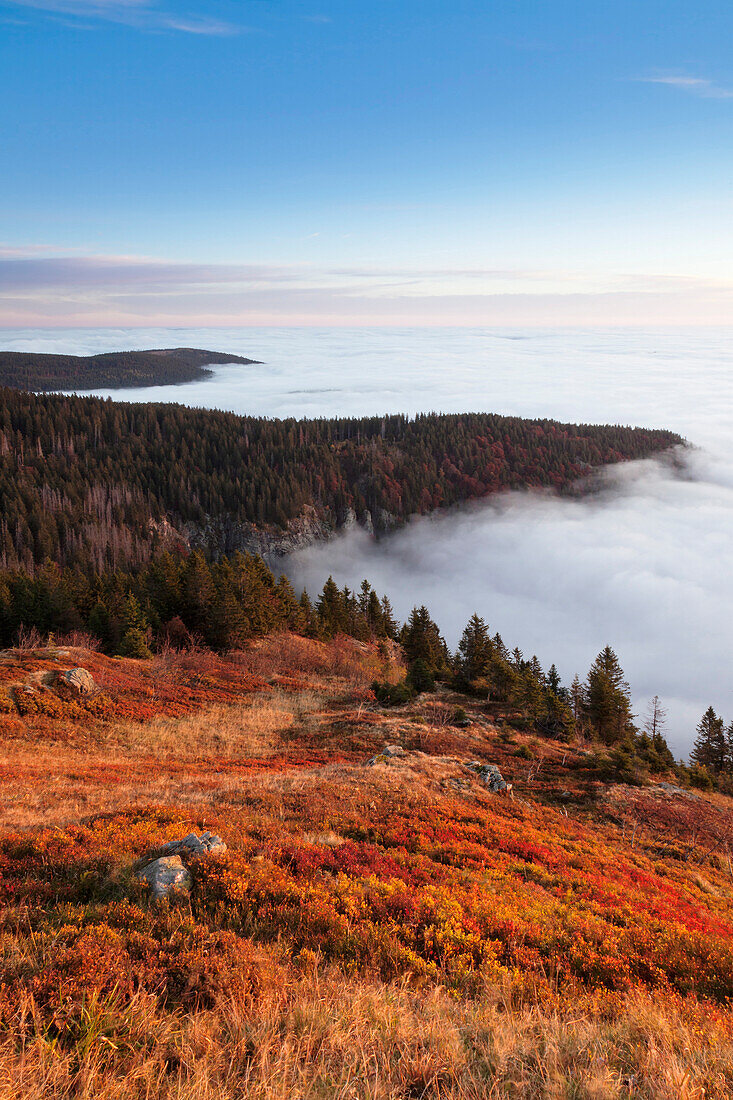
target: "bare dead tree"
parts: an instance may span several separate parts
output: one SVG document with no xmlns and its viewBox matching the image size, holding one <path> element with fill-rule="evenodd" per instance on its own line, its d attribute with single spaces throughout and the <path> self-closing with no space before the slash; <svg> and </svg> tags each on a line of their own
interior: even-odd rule
<svg viewBox="0 0 733 1100">
<path fill-rule="evenodd" d="M 666 727 L 667 711 L 657 694 L 648 702 L 644 724 L 644 731 L 653 739 L 662 736 Z"/>
</svg>

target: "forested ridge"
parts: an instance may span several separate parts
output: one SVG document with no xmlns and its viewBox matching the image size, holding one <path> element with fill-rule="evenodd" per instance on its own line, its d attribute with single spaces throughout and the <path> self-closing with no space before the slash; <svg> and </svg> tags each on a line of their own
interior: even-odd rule
<svg viewBox="0 0 733 1100">
<path fill-rule="evenodd" d="M 668 431 L 612 426 L 575 425 L 482 413 L 299 420 L 258 418 L 168 404 L 125 404 L 97 398 L 41 395 L 0 388 L 0 566 L 34 568 L 47 559 L 83 567 L 112 568 L 147 561 L 159 543 L 159 523 L 206 525 L 213 517 L 280 531 L 310 508 L 331 529 L 349 508 L 361 519 L 368 513 L 377 528 L 420 514 L 503 490 L 547 487 L 562 491 L 596 466 L 649 456 L 683 441 Z"/>
<path fill-rule="evenodd" d="M 68 390 L 89 390 L 102 387 L 118 388 L 187 383 L 203 378 L 212 373 L 205 367 L 230 363 L 252 364 L 257 361 L 230 354 L 187 348 L 178 348 L 104 353 L 88 356 L 81 356 L 50 353 L 26 353 L 0 350 L 0 385 L 32 391 Z"/>
</svg>

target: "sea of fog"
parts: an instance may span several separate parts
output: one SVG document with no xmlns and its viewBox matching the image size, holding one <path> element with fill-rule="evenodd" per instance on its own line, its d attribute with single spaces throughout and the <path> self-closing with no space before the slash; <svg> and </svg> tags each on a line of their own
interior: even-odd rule
<svg viewBox="0 0 733 1100">
<path fill-rule="evenodd" d="M 187 346 L 226 351 L 262 360 L 262 365 L 217 367 L 211 379 L 182 386 L 115 391 L 111 396 L 133 401 L 170 401 L 269 416 L 311 416 L 482 410 L 579 422 L 617 422 L 674 429 L 693 443 L 682 471 L 667 462 L 643 461 L 608 471 L 600 494 L 581 500 L 558 499 L 546 494 L 510 493 L 482 504 L 415 521 L 378 543 L 357 530 L 294 556 L 287 566 L 294 582 L 316 593 L 330 572 L 340 584 L 356 587 L 364 576 L 388 595 L 402 618 L 417 601 L 427 605 L 454 646 L 469 615 L 477 610 L 509 644 L 537 654 L 546 668 L 554 659 L 565 681 L 584 672 L 606 642 L 614 646 L 632 686 L 637 713 L 643 716 L 648 699 L 657 692 L 669 711 L 669 740 L 677 754 L 688 752 L 701 711 L 711 704 L 729 721 L 733 718 L 733 476 L 733 331 L 424 330 L 250 329 L 5 331 L 1 343 L 7 349 L 88 354 L 103 350 Z"/>
</svg>

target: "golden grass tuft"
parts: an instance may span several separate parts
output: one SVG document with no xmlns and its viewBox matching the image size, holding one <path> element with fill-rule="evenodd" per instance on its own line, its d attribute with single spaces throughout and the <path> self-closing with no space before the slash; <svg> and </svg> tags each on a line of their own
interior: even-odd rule
<svg viewBox="0 0 733 1100">
<path fill-rule="evenodd" d="M 215 704 L 178 718 L 157 716 L 147 723 L 127 723 L 116 726 L 108 735 L 123 748 L 132 752 L 190 760 L 269 758 L 300 732 L 306 732 L 325 703 L 322 695 L 308 690 L 293 694 L 276 689 L 272 692 L 257 694 L 233 705 Z"/>
<path fill-rule="evenodd" d="M 573 1014 L 558 1015 L 537 1005 L 512 1006 L 496 988 L 471 1001 L 456 1000 L 439 987 L 414 991 L 405 982 L 388 984 L 357 980 L 304 959 L 302 974 L 292 972 L 280 990 L 269 987 L 253 999 L 232 998 L 191 1015 L 164 1011 L 149 994 L 139 993 L 124 1008 L 114 1001 L 91 1000 L 79 1011 L 74 1044 L 59 1042 L 50 1031 L 33 1025 L 33 1004 L 25 1005 L 25 1037 L 21 1045 L 9 1035 L 0 1043 L 0 1100 L 152 1100 L 327 1100 L 569 1100 L 729 1100 L 733 1095 L 733 1038 L 728 1030 L 702 1029 L 698 1005 L 659 1003 L 642 994 L 626 998 L 612 1018 L 594 1017 L 581 1004 Z"/>
</svg>

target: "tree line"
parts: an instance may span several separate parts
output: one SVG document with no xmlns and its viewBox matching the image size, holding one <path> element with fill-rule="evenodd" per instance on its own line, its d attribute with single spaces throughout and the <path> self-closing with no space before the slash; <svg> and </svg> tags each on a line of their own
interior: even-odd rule
<svg viewBox="0 0 733 1100">
<path fill-rule="evenodd" d="M 144 659 L 161 647 L 186 648 L 198 645 L 224 652 L 241 648 L 252 638 L 284 630 L 323 640 L 341 633 L 365 641 L 399 643 L 404 653 L 407 673 L 400 682 L 378 682 L 373 685 L 377 698 L 386 705 L 406 703 L 414 694 L 433 690 L 437 681 L 504 708 L 511 724 L 549 738 L 567 740 L 577 735 L 600 741 L 610 752 L 616 778 L 633 778 L 639 770 L 661 771 L 676 766 L 663 734 L 664 711 L 656 698 L 651 716 L 642 730 L 635 724 L 629 687 L 615 652 L 606 646 L 594 661 L 583 683 L 577 677 L 565 687 L 554 664 L 545 672 L 536 656 L 528 658 L 517 648 L 510 650 L 477 613 L 470 618 L 454 653 L 425 606 L 415 607 L 405 623 L 398 624 L 388 598 L 377 593 L 366 579 L 357 591 L 339 587 L 330 576 L 314 601 L 306 591 L 296 593 L 286 576 L 276 577 L 260 557 L 239 553 L 213 561 L 198 552 L 185 555 L 165 552 L 135 569 L 98 572 L 48 562 L 32 573 L 24 570 L 0 570 L 0 646 L 9 647 L 30 630 L 43 637 L 87 633 L 108 653 Z M 698 753 L 695 763 L 711 764 Z M 733 747 L 733 731 L 729 730 L 727 745 Z"/>
<path fill-rule="evenodd" d="M 698 773 L 702 786 L 708 787 L 717 786 L 729 793 L 733 794 L 733 721 L 727 724 L 711 705 L 704 712 L 696 729 L 696 737 L 690 758 Z"/>
<path fill-rule="evenodd" d="M 683 441 L 672 432 L 615 426 L 572 425 L 488 414 L 363 417 L 307 420 L 257 418 L 167 404 L 125 404 L 97 398 L 41 395 L 0 388 L 0 568 L 37 570 L 46 560 L 101 572 L 142 565 L 164 549 L 186 543 L 192 530 L 204 539 L 218 521 L 227 531 L 237 524 L 277 532 L 308 512 L 333 530 L 350 510 L 363 522 L 382 530 L 409 517 L 504 490 L 546 487 L 564 491 L 593 469 L 610 463 L 647 457 Z M 237 531 L 221 548 L 226 554 L 242 544 Z"/>
</svg>

